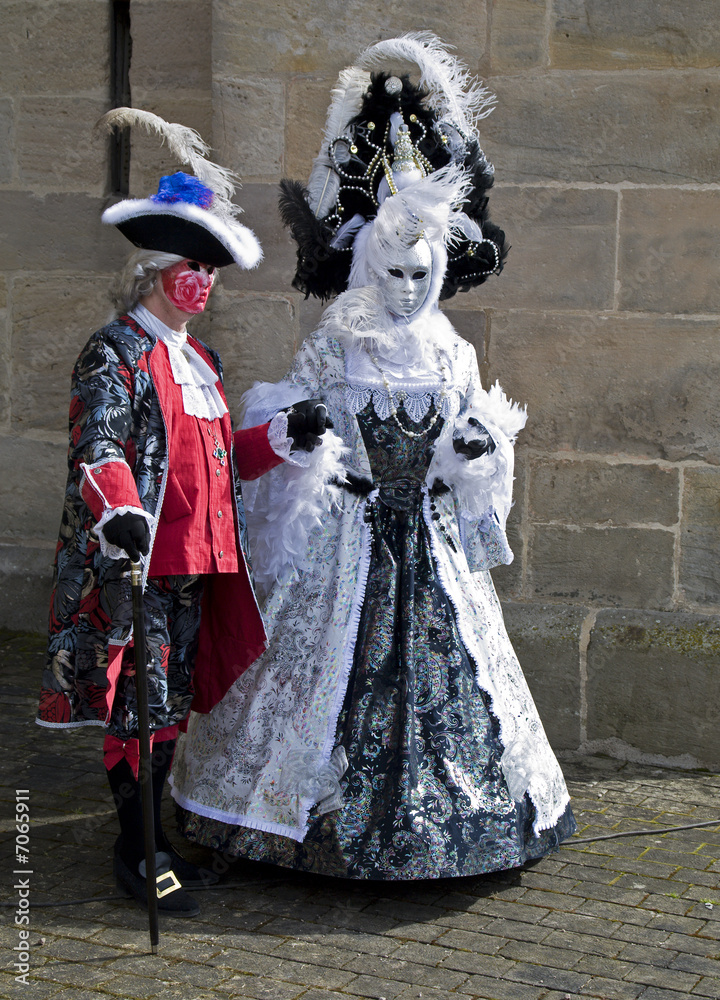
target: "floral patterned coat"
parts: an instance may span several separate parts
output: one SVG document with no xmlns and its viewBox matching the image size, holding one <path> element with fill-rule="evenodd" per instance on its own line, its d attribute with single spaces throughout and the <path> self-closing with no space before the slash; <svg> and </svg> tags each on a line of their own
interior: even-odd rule
<svg viewBox="0 0 720 1000">
<path fill-rule="evenodd" d="M 73 371 L 70 411 L 69 469 L 55 563 L 49 622 L 49 640 L 37 721 L 43 725 L 66 728 L 88 725 L 105 725 L 112 704 L 113 676 L 121 653 L 132 637 L 132 608 L 128 561 L 103 556 L 94 530 L 96 519 L 82 495 L 86 467 L 103 463 L 120 471 L 124 496 L 111 506 L 127 504 L 128 480 L 143 510 L 158 518 L 167 477 L 167 446 L 162 404 L 162 386 L 157 384 L 152 361 L 156 340 L 126 315 L 97 331 L 82 350 Z M 196 708 L 205 712 L 265 647 L 266 639 L 246 563 L 240 555 L 240 572 L 207 577 L 195 676 Z M 231 455 L 235 498 L 235 522 L 242 554 L 247 558 L 245 518 L 229 417 L 225 415 L 227 448 Z M 212 364 L 222 381 L 222 367 L 218 355 L 195 340 L 207 363 Z M 249 464 L 256 462 L 258 449 L 251 442 Z M 239 469 L 247 478 L 247 458 Z"/>
</svg>

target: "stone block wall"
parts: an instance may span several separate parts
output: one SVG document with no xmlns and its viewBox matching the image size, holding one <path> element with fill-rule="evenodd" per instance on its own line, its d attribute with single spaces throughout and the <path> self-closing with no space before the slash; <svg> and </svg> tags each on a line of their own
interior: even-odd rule
<svg viewBox="0 0 720 1000">
<path fill-rule="evenodd" d="M 336 75 L 366 44 L 405 30 L 428 28 L 456 46 L 458 54 L 498 96 L 498 107 L 482 126 L 482 141 L 497 170 L 490 211 L 513 245 L 504 274 L 446 304 L 452 323 L 476 348 L 487 385 L 498 378 L 510 396 L 528 405 L 529 421 L 519 440 L 515 506 L 509 524 L 516 562 L 494 573 L 511 633 L 552 740 L 560 750 L 590 749 L 718 768 L 720 751 L 714 723 L 720 713 L 720 439 L 718 334 L 720 229 L 720 29 L 711 0 L 675 4 L 665 0 L 473 0 L 382 3 L 370 0 L 250 3 L 245 0 L 131 0 L 132 103 L 197 128 L 246 182 L 238 198 L 265 248 L 266 261 L 253 273 L 226 275 L 198 329 L 223 353 L 232 408 L 253 380 L 279 378 L 322 310 L 291 289 L 295 251 L 277 216 L 277 182 L 284 176 L 307 179 Z M 97 222 L 109 195 L 108 144 L 91 126 L 110 105 L 110 4 L 103 0 L 2 0 L 0 101 L 0 459 L 0 622 L 42 630 L 63 485 L 67 391 L 72 360 L 85 338 L 107 315 L 106 285 L 126 253 L 123 239 Z M 132 138 L 131 195 L 146 195 L 173 165 L 152 139 Z"/>
<path fill-rule="evenodd" d="M 0 350 L 2 361 L 0 415 L 0 622 L 9 627 L 42 629 L 46 613 L 49 579 L 62 502 L 67 441 L 67 401 L 71 363 L 89 332 L 110 311 L 104 288 L 116 264 L 111 238 L 97 223 L 105 195 L 108 168 L 104 142 L 92 133 L 92 123 L 109 107 L 109 4 L 92 0 L 12 0 L 1 3 L 0 74 Z"/>
<path fill-rule="evenodd" d="M 493 4 L 487 80 L 499 96 L 499 108 L 486 124 L 486 146 L 498 169 L 495 215 L 505 223 L 513 246 L 505 274 L 473 294 L 475 307 L 486 312 L 488 378 L 499 378 L 509 393 L 528 404 L 529 419 L 518 449 L 519 470 L 512 522 L 516 563 L 493 574 L 506 606 L 509 627 L 555 744 L 719 767 L 720 743 L 710 722 L 720 711 L 720 662 L 715 638 L 720 602 L 717 567 L 720 554 L 719 426 L 718 257 L 720 134 L 716 101 L 720 36 L 710 4 L 620 3 L 613 0 L 560 0 L 539 4 L 500 0 Z"/>
</svg>

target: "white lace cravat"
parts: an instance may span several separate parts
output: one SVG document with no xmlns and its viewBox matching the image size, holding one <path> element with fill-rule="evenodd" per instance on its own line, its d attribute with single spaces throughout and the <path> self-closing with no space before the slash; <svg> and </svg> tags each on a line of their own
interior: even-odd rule
<svg viewBox="0 0 720 1000">
<path fill-rule="evenodd" d="M 183 407 L 186 414 L 211 420 L 221 417 L 228 409 L 216 386 L 218 375 L 203 359 L 188 341 L 186 332 L 172 330 L 146 308 L 139 303 L 129 314 L 143 329 L 163 342 L 167 348 L 174 382 L 182 388 Z"/>
</svg>

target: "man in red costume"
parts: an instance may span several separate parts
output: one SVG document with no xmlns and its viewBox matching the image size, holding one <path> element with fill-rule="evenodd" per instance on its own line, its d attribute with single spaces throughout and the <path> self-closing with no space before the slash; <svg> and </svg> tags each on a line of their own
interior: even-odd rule
<svg viewBox="0 0 720 1000">
<path fill-rule="evenodd" d="M 122 831 L 114 848 L 114 871 L 119 885 L 142 903 L 146 897 L 141 797 L 138 780 L 138 728 L 128 559 L 143 560 L 159 907 L 164 912 L 190 917 L 199 911 L 197 903 L 181 886 L 214 881 L 175 852 L 160 825 L 160 804 L 178 733 L 191 708 L 206 712 L 265 647 L 265 634 L 246 563 L 245 524 L 239 480 L 256 478 L 283 461 L 304 465 L 303 454 L 318 445 L 325 428 L 325 408 L 310 400 L 278 414 L 268 424 L 233 433 L 222 383 L 219 355 L 187 333 L 187 320 L 204 310 L 218 268 L 234 263 L 246 268 L 256 266 L 262 255 L 254 234 L 223 210 L 222 199 L 193 175 L 178 173 L 161 179 L 158 193 L 146 199 L 122 201 L 103 213 L 103 221 L 114 224 L 138 247 L 121 275 L 116 296 L 119 317 L 94 334 L 80 354 L 73 373 L 70 418 L 69 473 L 55 569 L 48 652 L 37 722 L 62 729 L 96 724 L 106 728 L 105 761 Z"/>
</svg>

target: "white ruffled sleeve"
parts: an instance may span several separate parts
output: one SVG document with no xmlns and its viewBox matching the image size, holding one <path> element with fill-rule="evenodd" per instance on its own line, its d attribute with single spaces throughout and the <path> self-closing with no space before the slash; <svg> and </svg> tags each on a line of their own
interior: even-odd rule
<svg viewBox="0 0 720 1000">
<path fill-rule="evenodd" d="M 98 539 L 102 556 L 116 560 L 127 559 L 128 555 L 125 550 L 108 541 L 104 532 L 105 525 L 115 517 L 127 513 L 135 513 L 145 518 L 151 538 L 155 528 L 156 518 L 151 514 L 140 507 L 126 505 L 115 508 L 106 509 L 99 521 L 94 525 L 93 530 Z M 141 555 L 141 563 L 149 557 Z"/>
<path fill-rule="evenodd" d="M 437 441 L 427 478 L 430 488 L 439 479 L 453 492 L 460 524 L 461 536 L 471 570 L 480 571 L 511 562 L 513 557 L 505 532 L 507 518 L 512 505 L 512 492 L 514 465 L 514 441 L 528 418 L 525 410 L 507 398 L 497 382 L 487 392 L 481 388 L 474 352 L 467 394 L 457 418 L 447 424 Z M 493 451 L 472 460 L 454 450 L 453 441 L 461 437 L 470 442 L 479 433 L 470 422 L 474 417 L 489 433 L 496 445 Z"/>
<path fill-rule="evenodd" d="M 259 590 L 266 592 L 282 571 L 289 566 L 301 567 L 304 562 L 309 534 L 322 520 L 340 491 L 335 483 L 344 479 L 343 457 L 347 451 L 339 437 L 329 429 L 322 435 L 322 444 L 310 452 L 294 452 L 291 458 L 251 483 L 243 483 L 243 498 L 247 516 L 254 578 Z M 280 417 L 273 430 L 273 419 L 279 411 L 307 398 L 324 398 L 321 382 L 322 360 L 316 341 L 311 338 L 302 345 L 286 378 L 278 383 L 256 383 L 243 397 L 242 427 L 250 427 L 270 421 L 269 440 L 278 454 L 272 440 L 280 447 L 279 434 L 287 435 L 287 420 Z"/>
<path fill-rule="evenodd" d="M 310 453 L 300 449 L 293 451 L 293 440 L 288 434 L 288 414 L 286 410 L 281 410 L 271 420 L 268 429 L 268 441 L 274 452 L 286 462 L 298 466 L 307 467 L 310 463 Z"/>
</svg>

